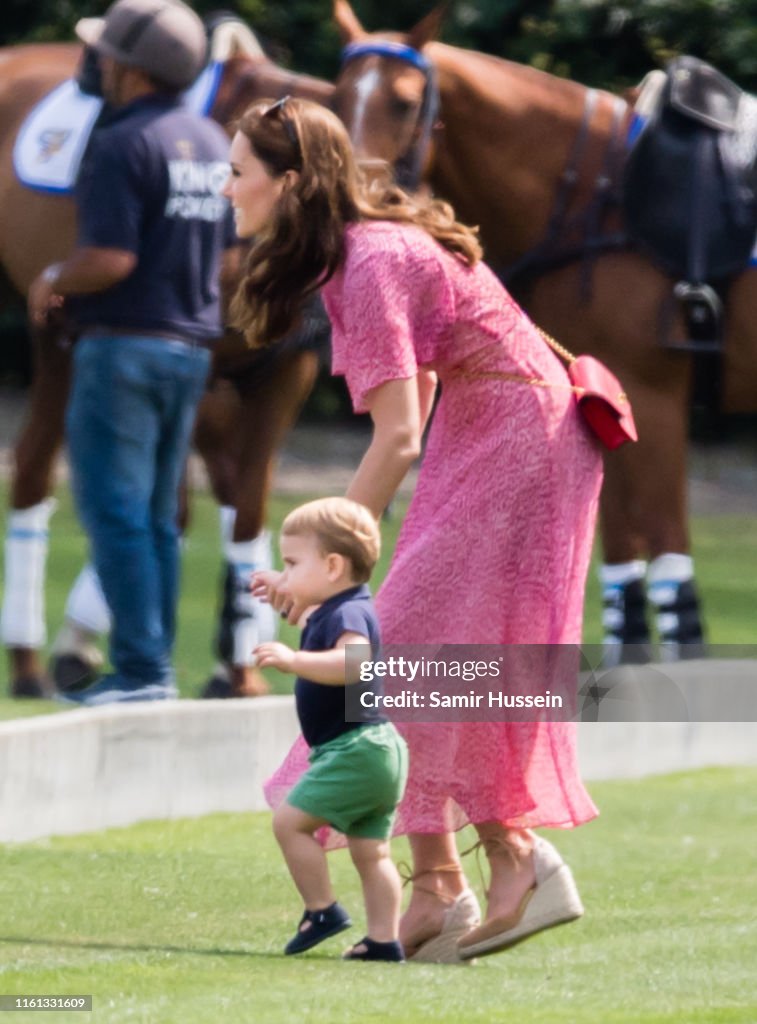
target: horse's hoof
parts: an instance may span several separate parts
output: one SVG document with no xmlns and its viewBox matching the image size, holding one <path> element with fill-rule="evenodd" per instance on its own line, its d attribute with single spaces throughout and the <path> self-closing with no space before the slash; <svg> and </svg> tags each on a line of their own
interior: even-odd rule
<svg viewBox="0 0 757 1024">
<path fill-rule="evenodd" d="M 201 699 L 226 699 L 232 697 L 232 690 L 230 680 L 222 675 L 218 674 L 211 677 L 206 684 L 200 695 Z"/>
<path fill-rule="evenodd" d="M 46 676 L 40 675 L 18 677 L 12 680 L 10 687 L 10 693 L 13 698 L 20 699 L 52 699 L 54 693 L 52 684 Z"/>
<path fill-rule="evenodd" d="M 246 668 L 237 667 L 232 669 L 232 679 L 218 672 L 207 682 L 200 695 L 202 699 L 213 699 L 246 698 L 263 696 L 270 693 L 270 689 L 266 680 L 262 673 Z"/>
<path fill-rule="evenodd" d="M 258 697 L 268 695 L 271 689 L 265 677 L 260 671 L 248 666 L 236 666 L 231 668 L 231 697 L 240 698 Z"/>
<path fill-rule="evenodd" d="M 102 673 L 89 662 L 75 653 L 55 655 L 50 661 L 49 670 L 57 690 L 62 693 L 74 692 L 86 688 L 97 680 Z"/>
</svg>

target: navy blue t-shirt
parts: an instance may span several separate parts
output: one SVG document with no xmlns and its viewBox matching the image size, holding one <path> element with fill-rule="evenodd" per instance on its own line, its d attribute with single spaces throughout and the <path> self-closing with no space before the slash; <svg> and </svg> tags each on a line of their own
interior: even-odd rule
<svg viewBox="0 0 757 1024">
<path fill-rule="evenodd" d="M 107 124 L 95 131 L 76 186 L 79 245 L 123 249 L 137 255 L 137 266 L 129 277 L 103 292 L 71 298 L 67 304 L 79 329 L 97 325 L 144 333 L 151 331 L 204 342 L 221 335 L 219 272 L 221 252 L 235 243 L 229 202 L 219 193 L 228 175 L 229 140 L 219 125 L 184 108 L 173 98 L 150 94 L 114 112 Z"/>
<path fill-rule="evenodd" d="M 381 679 L 373 679 L 369 682 L 348 684 L 350 689 L 356 688 L 357 693 L 350 695 L 350 705 L 360 709 L 360 721 L 345 721 L 345 687 L 317 683 L 298 676 L 295 683 L 295 694 L 297 713 L 304 738 L 310 747 L 319 746 L 367 723 L 379 723 L 387 721 L 386 716 L 376 708 L 362 708 L 358 700 L 361 693 L 381 693 Z M 302 633 L 300 649 L 306 651 L 319 651 L 332 650 L 341 636 L 346 632 L 355 633 L 365 637 L 370 644 L 372 657 L 376 658 L 379 654 L 380 640 L 378 621 L 369 588 L 364 584 L 341 592 L 328 599 L 312 613 Z"/>
</svg>

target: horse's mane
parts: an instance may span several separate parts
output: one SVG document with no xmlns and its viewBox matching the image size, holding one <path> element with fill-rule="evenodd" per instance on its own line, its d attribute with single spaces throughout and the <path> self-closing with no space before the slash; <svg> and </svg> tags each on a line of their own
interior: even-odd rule
<svg viewBox="0 0 757 1024">
<path fill-rule="evenodd" d="M 235 56 L 244 56 L 254 59 L 265 57 L 262 47 L 253 31 L 243 22 L 235 18 L 229 18 L 221 21 L 212 28 L 209 44 L 210 60 L 224 62 Z"/>
<path fill-rule="evenodd" d="M 534 101 L 539 94 L 553 97 L 558 90 L 566 96 L 579 96 L 585 92 L 586 86 L 551 74 L 528 65 L 524 65 L 493 55 L 435 42 L 424 47 L 424 52 L 441 72 L 447 71 L 457 78 L 466 81 L 484 94 L 498 98 L 503 102 L 507 100 L 506 87 L 515 83 L 528 89 L 530 98 Z"/>
</svg>

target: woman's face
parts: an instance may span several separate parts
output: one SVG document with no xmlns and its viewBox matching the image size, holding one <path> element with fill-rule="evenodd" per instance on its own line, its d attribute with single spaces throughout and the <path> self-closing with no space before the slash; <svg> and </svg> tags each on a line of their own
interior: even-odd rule
<svg viewBox="0 0 757 1024">
<path fill-rule="evenodd" d="M 239 238 L 244 239 L 252 237 L 268 224 L 286 183 L 289 172 L 278 177 L 272 176 L 266 165 L 254 154 L 246 136 L 237 132 L 232 140 L 230 152 L 230 174 L 222 192 L 231 202 L 234 212 L 236 232 Z"/>
</svg>

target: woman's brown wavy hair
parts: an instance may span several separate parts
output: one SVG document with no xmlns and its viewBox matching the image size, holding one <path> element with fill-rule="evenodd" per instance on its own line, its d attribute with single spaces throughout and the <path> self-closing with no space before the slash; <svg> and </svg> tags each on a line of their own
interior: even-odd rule
<svg viewBox="0 0 757 1024">
<path fill-rule="evenodd" d="M 241 281 L 230 307 L 231 325 L 243 333 L 250 347 L 265 346 L 287 334 L 297 323 L 304 298 L 314 292 L 333 275 L 344 257 L 346 225 L 361 220 L 383 220 L 417 225 L 470 266 L 482 258 L 476 231 L 457 222 L 450 204 L 423 196 L 411 196 L 387 181 L 366 181 L 357 166 L 347 131 L 334 113 L 311 101 L 291 98 L 280 104 L 258 102 L 246 110 L 234 128 L 247 138 L 252 150 L 275 178 L 292 169 L 299 173 L 293 185 L 283 190 L 270 223 L 257 235 L 249 251 Z"/>
</svg>

